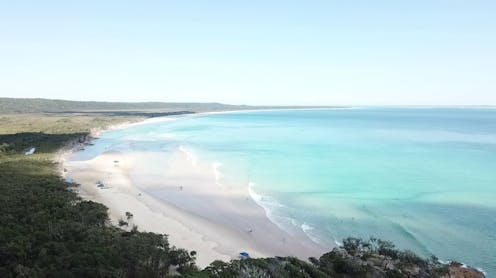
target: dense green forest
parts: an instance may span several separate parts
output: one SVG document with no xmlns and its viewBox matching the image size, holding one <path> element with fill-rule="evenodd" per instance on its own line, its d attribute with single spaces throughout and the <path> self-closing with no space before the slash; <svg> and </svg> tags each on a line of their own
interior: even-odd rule
<svg viewBox="0 0 496 278">
<path fill-rule="evenodd" d="M 74 185 L 66 182 L 60 177 L 53 159 L 56 151 L 69 143 L 84 141 L 91 129 L 121 122 L 141 120 L 144 116 L 115 116 L 91 114 L 68 115 L 62 114 L 28 114 L 24 115 L 0 115 L 0 277 L 166 277 L 179 275 L 187 277 L 482 277 L 480 273 L 472 269 L 467 269 L 455 264 L 448 265 L 442 264 L 435 258 L 422 258 L 408 251 L 399 251 L 389 242 L 376 239 L 364 240 L 351 238 L 345 239 L 343 247 L 334 249 L 318 258 L 311 258 L 307 261 L 289 257 L 237 260 L 226 262 L 217 261 L 201 271 L 195 264 L 195 252 L 171 246 L 166 235 L 139 232 L 139 227 L 126 230 L 110 225 L 106 207 L 95 202 L 83 200 L 72 190 Z M 25 151 L 34 146 L 38 149 L 34 155 L 24 155 Z"/>
</svg>

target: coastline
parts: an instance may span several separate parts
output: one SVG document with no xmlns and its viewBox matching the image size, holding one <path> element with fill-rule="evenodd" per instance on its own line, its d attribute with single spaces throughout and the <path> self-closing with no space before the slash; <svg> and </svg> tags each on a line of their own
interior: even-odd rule
<svg viewBox="0 0 496 278">
<path fill-rule="evenodd" d="M 197 264 L 202 268 L 217 260 L 227 261 L 237 259 L 240 252 L 247 251 L 252 257 L 293 256 L 306 260 L 311 256 L 321 256 L 326 250 L 313 242 L 303 233 L 296 235 L 291 235 L 282 230 L 269 220 L 264 211 L 250 196 L 248 185 L 233 184 L 220 187 L 217 180 L 216 172 L 212 170 L 211 165 L 195 165 L 184 152 L 178 151 L 174 156 L 173 168 L 167 176 L 142 178 L 137 183 L 131 176 L 131 172 L 144 160 L 153 159 L 154 153 L 132 153 L 126 154 L 115 152 L 104 153 L 89 161 L 69 161 L 69 155 L 94 141 L 103 132 L 154 122 L 173 120 L 177 117 L 159 117 L 138 122 L 115 125 L 103 130 L 95 130 L 87 140 L 59 154 L 58 158 L 62 177 L 67 177 L 79 184 L 78 192 L 82 198 L 105 204 L 109 209 L 109 215 L 112 223 L 117 225 L 120 219 L 129 222 L 128 229 L 135 225 L 142 231 L 167 234 L 171 244 L 177 247 L 197 252 Z M 104 189 L 96 186 L 97 180 L 104 182 Z M 149 193 L 158 190 L 164 190 L 159 199 L 157 194 Z M 132 219 L 127 219 L 126 212 L 133 213 Z M 177 184 L 182 184 L 179 190 Z M 220 113 L 233 113 L 226 111 Z M 202 115 L 209 113 L 198 113 Z"/>
</svg>

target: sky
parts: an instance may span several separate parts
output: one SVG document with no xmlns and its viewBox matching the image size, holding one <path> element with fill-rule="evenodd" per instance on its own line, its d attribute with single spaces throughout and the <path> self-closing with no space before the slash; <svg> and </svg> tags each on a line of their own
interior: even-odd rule
<svg viewBox="0 0 496 278">
<path fill-rule="evenodd" d="M 122 101 L 218 102 L 234 104 L 269 105 L 496 105 L 496 1 L 459 0 L 373 1 L 366 0 L 326 1 L 215 0 L 139 1 L 108 0 L 66 1 L 14 1 L 0 0 L 0 97 L 32 97 L 81 100 Z"/>
</svg>

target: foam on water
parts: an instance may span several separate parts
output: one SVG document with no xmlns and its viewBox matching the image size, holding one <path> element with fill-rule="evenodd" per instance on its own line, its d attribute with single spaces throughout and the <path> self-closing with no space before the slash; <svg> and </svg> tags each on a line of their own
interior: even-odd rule
<svg viewBox="0 0 496 278">
<path fill-rule="evenodd" d="M 270 196 L 264 196 L 257 194 L 253 188 L 256 184 L 252 182 L 248 182 L 248 192 L 251 197 L 257 204 L 263 208 L 267 217 L 268 218 L 281 229 L 287 231 L 288 233 L 293 235 L 292 229 L 288 227 L 288 223 L 294 226 L 298 225 L 293 218 L 281 216 L 276 214 L 277 211 L 285 207 Z"/>
<path fill-rule="evenodd" d="M 221 186 L 220 180 L 222 176 L 220 169 L 222 165 L 222 163 L 217 162 L 213 162 L 215 163 L 212 163 L 212 169 L 215 180 L 216 185 Z"/>
<path fill-rule="evenodd" d="M 311 226 L 306 223 L 302 223 L 304 224 L 301 224 L 301 228 L 304 233 L 314 242 L 318 244 L 322 241 L 314 234 L 314 232 L 315 228 Z"/>
<path fill-rule="evenodd" d="M 192 149 L 184 147 L 185 146 L 181 145 L 179 147 L 179 151 L 183 152 L 187 157 L 188 161 L 190 161 L 193 166 L 197 166 L 198 164 L 198 159 L 195 153 Z"/>
</svg>

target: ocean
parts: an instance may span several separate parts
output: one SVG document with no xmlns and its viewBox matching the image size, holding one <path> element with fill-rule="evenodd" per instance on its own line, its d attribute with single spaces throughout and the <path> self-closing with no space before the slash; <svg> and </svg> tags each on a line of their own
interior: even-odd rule
<svg viewBox="0 0 496 278">
<path fill-rule="evenodd" d="M 168 155 L 179 150 L 187 153 L 192 159 L 211 163 L 213 173 L 220 183 L 231 180 L 248 187 L 251 195 L 265 210 L 270 220 L 288 232 L 303 231 L 311 240 L 330 248 L 350 236 L 367 238 L 372 236 L 392 241 L 401 249 L 409 249 L 425 256 L 435 255 L 444 261 L 455 260 L 483 269 L 490 275 L 496 275 L 496 108 L 393 108 L 370 107 L 345 109 L 253 111 L 185 116 L 173 121 L 155 122 L 107 132 L 84 151 L 76 154 L 74 160 L 90 159 L 106 151 L 137 152 L 158 152 L 163 154 L 164 166 L 158 171 L 166 171 Z"/>
</svg>

